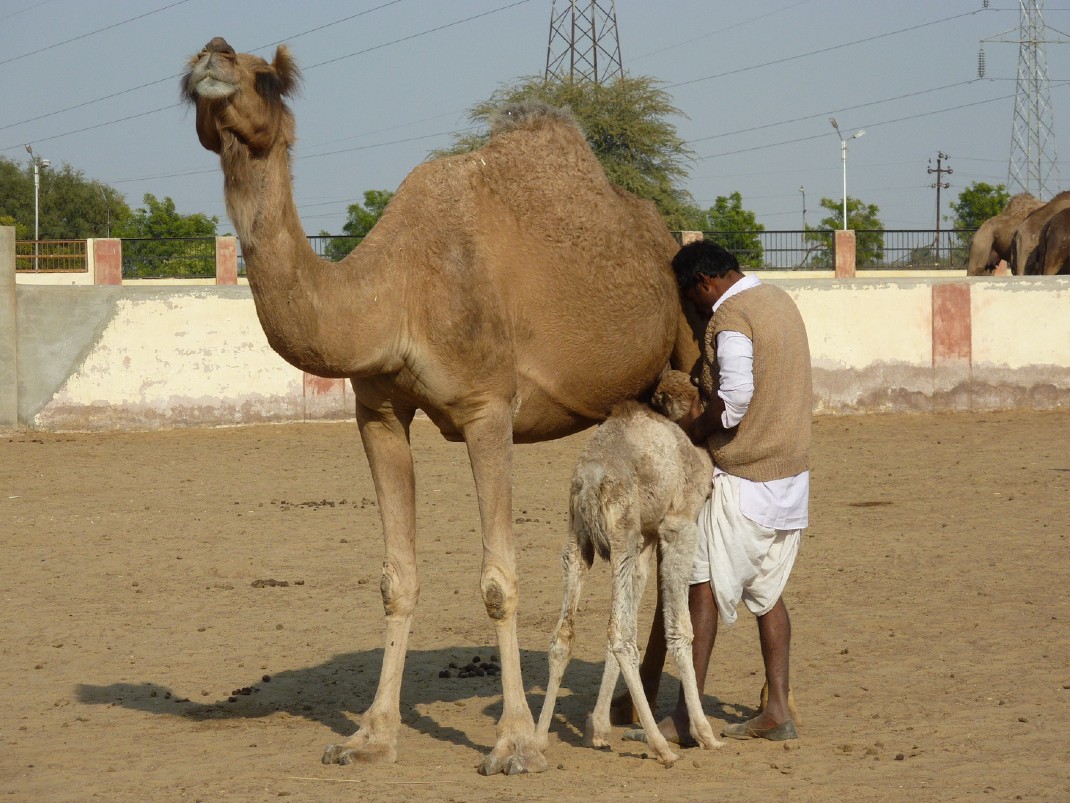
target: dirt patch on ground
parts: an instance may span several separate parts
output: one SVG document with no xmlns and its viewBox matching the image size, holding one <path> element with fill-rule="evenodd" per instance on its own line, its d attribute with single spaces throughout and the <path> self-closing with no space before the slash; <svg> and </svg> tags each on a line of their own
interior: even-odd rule
<svg viewBox="0 0 1070 803">
<path fill-rule="evenodd" d="M 497 651 L 478 591 L 480 544 L 473 486 L 463 445 L 445 443 L 426 422 L 413 426 L 419 497 L 419 557 L 423 587 L 405 676 L 398 764 L 390 766 L 322 766 L 321 749 L 353 731 L 374 693 L 381 658 L 380 523 L 372 485 L 354 423 L 95 435 L 12 432 L 0 438 L 0 526 L 4 615 L 0 621 L 0 793 L 14 800 L 340 800 L 621 798 L 859 800 L 1070 800 L 1070 413 L 1055 412 L 823 418 L 816 422 L 811 526 L 786 596 L 794 620 L 793 685 L 804 721 L 799 742 L 733 742 L 716 752 L 687 751 L 671 771 L 641 757 L 641 746 L 618 742 L 615 754 L 582 748 L 581 730 L 600 677 L 608 599 L 605 564 L 595 567 L 582 611 L 577 651 L 566 677 L 545 774 L 483 779 L 474 769 L 495 740 L 500 677 L 438 677 L 450 663 L 489 662 Z M 567 480 L 588 434 L 517 450 L 515 520 L 522 593 L 519 628 L 526 687 L 537 716 L 547 672 L 545 650 L 560 600 L 559 552 L 565 532 Z M 717 641 L 704 706 L 716 729 L 753 712 L 762 678 L 756 630 L 746 614 Z M 663 683 L 660 710 L 675 696 L 676 681 Z"/>
</svg>

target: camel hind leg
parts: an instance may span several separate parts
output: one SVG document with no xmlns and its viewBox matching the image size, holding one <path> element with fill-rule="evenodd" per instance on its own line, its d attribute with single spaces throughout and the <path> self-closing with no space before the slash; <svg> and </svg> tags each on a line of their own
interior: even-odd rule
<svg viewBox="0 0 1070 803">
<path fill-rule="evenodd" d="M 699 528 L 693 520 L 680 517 L 666 517 L 659 527 L 661 554 L 659 573 L 667 649 L 672 655 L 679 674 L 690 723 L 690 736 L 703 748 L 721 747 L 723 743 L 717 739 L 702 709 L 692 657 L 693 634 L 688 605 L 688 581 L 691 574 Z"/>
<path fill-rule="evenodd" d="M 552 636 L 548 653 L 549 675 L 543 705 L 536 728 L 536 745 L 544 752 L 548 747 L 548 732 L 553 716 L 562 677 L 571 657 L 573 643 L 575 635 L 575 617 L 578 607 L 583 583 L 588 567 L 581 554 L 577 537 L 571 528 L 562 556 L 564 588 L 561 614 Z"/>
</svg>

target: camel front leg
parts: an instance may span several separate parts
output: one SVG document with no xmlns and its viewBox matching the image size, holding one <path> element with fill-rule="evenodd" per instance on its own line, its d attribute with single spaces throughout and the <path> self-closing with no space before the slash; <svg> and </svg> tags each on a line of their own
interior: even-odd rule
<svg viewBox="0 0 1070 803">
<path fill-rule="evenodd" d="M 396 414 L 387 404 L 377 411 L 357 402 L 357 419 L 374 482 L 385 539 L 385 556 L 380 586 L 386 617 L 386 639 L 379 684 L 372 704 L 362 717 L 360 728 L 344 742 L 328 746 L 323 756 L 323 763 L 396 762 L 396 742 L 400 721 L 400 690 L 412 619 L 419 595 L 415 553 L 415 482 L 409 440 L 409 428 L 412 412 Z"/>
<path fill-rule="evenodd" d="M 472 467 L 479 504 L 483 541 L 483 559 L 480 582 L 483 601 L 496 630 L 501 666 L 503 693 L 503 712 L 497 726 L 497 742 L 478 770 L 484 775 L 502 773 L 510 775 L 526 772 L 540 772 L 546 769 L 546 759 L 535 742 L 534 723 L 524 692 L 516 628 L 516 610 L 519 596 L 511 520 L 512 445 L 512 421 L 508 404 L 488 407 L 462 428 Z"/>
</svg>

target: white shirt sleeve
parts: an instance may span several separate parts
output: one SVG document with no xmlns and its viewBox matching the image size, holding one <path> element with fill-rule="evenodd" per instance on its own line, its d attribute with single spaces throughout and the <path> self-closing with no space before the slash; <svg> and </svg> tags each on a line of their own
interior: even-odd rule
<svg viewBox="0 0 1070 803">
<path fill-rule="evenodd" d="M 741 332 L 723 331 L 717 334 L 717 361 L 719 366 L 720 382 L 718 393 L 725 403 L 725 410 L 722 416 L 722 425 L 727 428 L 735 427 L 739 424 L 748 408 L 754 392 L 753 365 L 753 342 Z"/>
</svg>

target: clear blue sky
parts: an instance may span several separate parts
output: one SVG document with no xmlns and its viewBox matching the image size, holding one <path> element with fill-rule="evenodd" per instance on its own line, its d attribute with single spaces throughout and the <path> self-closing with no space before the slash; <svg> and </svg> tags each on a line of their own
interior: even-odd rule
<svg viewBox="0 0 1070 803">
<path fill-rule="evenodd" d="M 296 100 L 295 196 L 307 233 L 340 232 L 347 206 L 369 189 L 394 189 L 412 167 L 467 126 L 466 111 L 502 84 L 544 71 L 552 0 L 245 0 L 0 0 L 0 156 L 25 163 L 24 142 L 57 165 L 64 162 L 122 191 L 133 208 L 146 193 L 174 198 L 181 212 L 215 214 L 229 232 L 217 159 L 198 145 L 190 111 L 178 103 L 178 79 L 188 57 L 215 35 L 224 36 L 236 49 L 269 56 L 277 42 L 287 42 L 305 71 L 304 93 Z M 833 115 L 847 134 L 863 127 L 867 133 L 848 147 L 848 193 L 878 207 L 886 228 L 933 228 L 936 212 L 934 178 L 925 171 L 940 150 L 952 157 L 943 208 L 973 181 L 1006 182 L 1018 55 L 1017 44 L 986 44 L 987 79 L 976 81 L 979 40 L 1018 27 L 1018 2 L 994 0 L 987 11 L 980 0 L 760 0 L 733 3 L 696 0 L 616 0 L 622 59 L 628 73 L 658 78 L 686 116 L 674 122 L 696 154 L 686 186 L 703 207 L 736 190 L 768 229 L 796 229 L 802 224 L 803 187 L 811 225 L 824 215 L 818 200 L 841 197 L 840 143 L 828 120 Z M 1057 136 L 1070 154 L 1070 45 L 1047 46 Z M 1070 30 L 1070 0 L 1053 0 L 1045 11 L 1045 21 L 1055 30 Z"/>
</svg>

